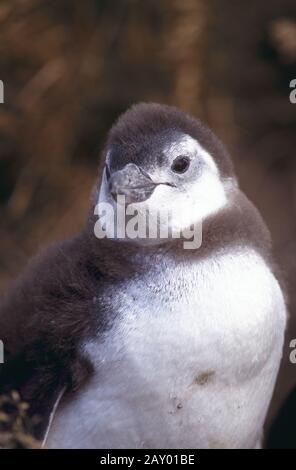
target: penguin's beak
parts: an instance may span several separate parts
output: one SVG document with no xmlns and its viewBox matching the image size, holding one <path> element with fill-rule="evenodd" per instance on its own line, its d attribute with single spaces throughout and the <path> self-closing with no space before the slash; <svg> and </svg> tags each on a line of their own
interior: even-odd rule
<svg viewBox="0 0 296 470">
<path fill-rule="evenodd" d="M 116 200 L 118 195 L 125 196 L 125 203 L 138 203 L 147 200 L 153 192 L 157 184 L 153 182 L 149 175 L 143 170 L 133 163 L 129 163 L 122 169 L 111 174 L 107 168 L 106 171 L 108 177 L 109 175 L 109 190 L 113 198 Z"/>
</svg>

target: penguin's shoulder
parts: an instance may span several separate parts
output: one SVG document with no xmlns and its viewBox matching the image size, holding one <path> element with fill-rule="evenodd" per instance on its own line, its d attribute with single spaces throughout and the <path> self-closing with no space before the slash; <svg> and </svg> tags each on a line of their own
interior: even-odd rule
<svg viewBox="0 0 296 470">
<path fill-rule="evenodd" d="M 86 381 L 91 372 L 91 365 L 80 353 L 79 344 L 99 326 L 94 322 L 100 322 L 100 316 L 96 305 L 96 312 L 92 311 L 93 297 L 98 291 L 103 277 L 83 236 L 77 236 L 72 239 L 54 244 L 45 249 L 32 260 L 24 271 L 2 298 L 0 304 L 0 329 L 5 351 L 5 361 L 0 370 L 0 387 L 2 392 L 16 389 L 31 406 L 31 413 L 46 416 L 57 393 L 64 385 L 73 391 Z"/>
<path fill-rule="evenodd" d="M 264 221 L 259 212 L 250 200 L 246 196 L 243 192 L 238 189 L 229 195 L 227 204 L 217 213 L 205 220 L 203 227 L 203 242 L 201 248 L 197 254 L 201 256 L 207 256 L 211 253 L 220 251 L 221 249 L 228 250 L 232 250 L 236 248 L 244 248 L 248 247 L 255 250 L 268 264 L 272 264 L 272 246 L 270 233 Z"/>
<path fill-rule="evenodd" d="M 86 323 L 90 320 L 85 317 L 82 306 L 87 307 L 92 298 L 93 293 L 97 292 L 102 275 L 91 254 L 84 245 L 82 237 L 78 236 L 68 240 L 52 244 L 34 257 L 17 280 L 12 285 L 3 297 L 0 305 L 1 319 L 7 320 L 7 329 L 15 322 L 23 321 L 23 327 L 28 329 L 24 338 L 30 339 L 35 331 L 35 326 L 38 330 L 38 334 L 46 332 L 47 336 L 65 335 L 66 330 L 77 332 L 83 329 L 82 318 Z M 5 325 L 3 330 L 5 334 Z"/>
</svg>

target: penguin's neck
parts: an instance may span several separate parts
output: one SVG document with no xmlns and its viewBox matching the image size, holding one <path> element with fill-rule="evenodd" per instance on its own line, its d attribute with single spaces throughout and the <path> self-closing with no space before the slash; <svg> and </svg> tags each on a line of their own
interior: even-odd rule
<svg viewBox="0 0 296 470">
<path fill-rule="evenodd" d="M 186 262 L 199 261 L 219 252 L 226 252 L 234 247 L 249 246 L 260 252 L 264 258 L 268 257 L 269 235 L 259 213 L 248 199 L 238 189 L 228 200 L 228 204 L 217 213 L 204 220 L 202 226 L 202 245 L 196 249 L 184 249 L 184 239 L 171 240 L 163 244 L 151 246 L 145 246 L 135 243 L 105 239 L 99 240 L 95 238 L 93 230 L 95 222 L 94 215 L 88 220 L 87 233 L 92 258 L 104 275 L 120 280 L 139 275 L 143 270 L 147 272 L 159 269 L 163 270 L 169 265 Z"/>
<path fill-rule="evenodd" d="M 172 243 L 150 248 L 125 243 L 105 241 L 104 246 L 100 248 L 100 251 L 97 259 L 101 270 L 109 277 L 121 280 L 137 277 L 143 273 L 149 273 L 157 271 L 165 271 L 166 267 L 171 264 L 176 250 L 176 245 Z"/>
</svg>

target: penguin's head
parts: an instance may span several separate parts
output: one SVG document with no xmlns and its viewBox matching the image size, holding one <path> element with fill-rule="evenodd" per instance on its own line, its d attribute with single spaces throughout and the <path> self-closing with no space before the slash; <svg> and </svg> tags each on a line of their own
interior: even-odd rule
<svg viewBox="0 0 296 470">
<path fill-rule="evenodd" d="M 164 105 L 143 103 L 134 106 L 122 115 L 110 130 L 104 153 L 104 167 L 101 179 L 98 203 L 112 205 L 116 212 L 119 203 L 129 207 L 129 214 L 153 214 L 158 213 L 169 214 L 169 218 L 163 218 L 169 225 L 169 230 L 182 231 L 195 224 L 201 223 L 204 219 L 215 214 L 226 205 L 229 192 L 237 185 L 231 162 L 222 144 L 213 133 L 198 120 L 173 107 Z"/>
</svg>

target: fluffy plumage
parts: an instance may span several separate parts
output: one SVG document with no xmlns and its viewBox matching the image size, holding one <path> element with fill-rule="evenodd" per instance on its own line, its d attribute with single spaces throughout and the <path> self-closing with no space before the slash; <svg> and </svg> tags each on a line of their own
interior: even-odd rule
<svg viewBox="0 0 296 470">
<path fill-rule="evenodd" d="M 253 438 L 249 435 L 255 424 L 248 428 L 248 407 L 245 413 L 241 440 L 234 437 L 239 432 L 237 419 L 227 424 L 228 439 L 224 442 L 214 437 L 218 423 L 214 419 L 204 434 L 197 434 L 196 446 L 255 446 L 259 438 L 280 360 L 285 322 L 285 306 L 272 259 L 269 233 L 258 212 L 238 188 L 231 161 L 219 140 L 200 122 L 174 108 L 155 104 L 142 104 L 134 107 L 122 116 L 110 131 L 102 157 L 98 181 L 92 194 L 90 211 L 84 229 L 74 238 L 51 246 L 35 258 L 1 301 L 0 312 L 0 335 L 5 344 L 6 362 L 0 369 L 0 390 L 19 389 L 23 399 L 31 403 L 31 412 L 43 415 L 38 437 L 43 435 L 52 409 L 62 389 L 66 391 L 60 406 L 62 410 L 53 424 L 53 433 L 48 440 L 53 447 L 66 429 L 65 447 L 78 445 L 73 429 L 73 404 L 85 412 L 85 397 L 90 397 L 80 433 L 84 435 L 83 446 L 88 447 L 104 445 L 111 447 L 121 444 L 119 438 L 127 427 L 140 426 L 138 436 L 136 431 L 122 440 L 122 446 L 155 446 L 155 441 L 146 436 L 142 426 L 151 413 L 151 436 L 155 426 L 160 430 L 159 445 L 174 447 L 193 445 L 191 434 L 198 428 L 199 416 L 193 426 L 184 424 L 183 435 L 173 433 L 179 421 L 167 427 L 163 404 L 170 391 L 173 351 L 171 344 L 178 329 L 170 327 L 180 320 L 178 311 L 186 315 L 184 291 L 188 298 L 190 314 L 184 324 L 197 330 L 196 343 L 181 357 L 177 357 L 177 375 L 189 365 L 184 377 L 194 381 L 194 357 L 201 354 L 197 344 L 202 330 L 205 350 L 210 349 L 213 331 L 220 331 L 223 369 L 219 374 L 219 364 L 209 360 L 205 371 L 201 362 L 197 368 L 199 385 L 204 374 L 214 371 L 215 395 L 219 406 L 219 383 L 227 381 L 233 386 L 232 377 L 239 366 L 234 362 L 233 371 L 228 358 L 231 351 L 223 348 L 223 339 L 228 329 L 233 337 L 245 341 L 250 350 L 241 367 L 247 369 L 250 360 L 250 369 L 242 379 L 262 382 L 262 393 L 256 400 L 260 420 Z M 153 157 L 159 166 L 167 157 L 159 151 L 172 137 L 180 134 L 192 137 L 205 150 L 208 160 L 212 158 L 219 171 L 213 177 L 223 188 L 227 203 L 203 219 L 203 245 L 197 251 L 183 250 L 181 240 L 170 240 L 165 245 L 149 246 L 95 239 L 93 232 L 95 220 L 94 208 L 99 198 L 104 163 L 112 151 L 111 172 L 131 162 L 145 167 Z M 254 291 L 254 308 L 262 309 L 263 324 L 258 312 L 247 312 L 240 303 L 252 299 L 252 288 L 245 290 L 238 282 L 240 261 L 246 278 L 253 278 L 258 269 L 264 292 L 261 299 L 259 290 Z M 259 347 L 257 360 L 252 360 L 257 348 L 243 336 L 236 320 L 236 311 L 250 318 L 246 333 L 251 335 L 250 325 L 261 330 L 262 344 L 270 354 L 270 361 Z M 132 392 L 139 399 L 136 416 L 119 419 L 118 429 L 108 431 L 106 423 L 112 418 L 116 427 L 116 416 L 107 412 L 111 407 L 125 413 L 123 404 Z M 157 336 L 157 332 L 166 326 L 147 314 L 146 318 L 158 325 L 156 330 L 145 324 L 143 314 L 150 304 L 161 318 L 162 307 L 171 336 Z M 146 381 L 152 397 L 156 392 L 155 407 L 141 417 L 140 391 Z M 155 357 L 151 337 L 155 337 L 157 345 L 172 352 L 164 355 L 163 371 L 160 376 L 154 366 Z M 218 299 L 205 300 L 205 312 L 201 303 L 208 295 L 208 286 L 219 282 Z M 147 370 L 154 370 L 141 384 L 138 379 L 141 370 L 132 368 L 136 360 Z M 205 316 L 199 333 L 198 310 L 213 316 L 214 322 L 210 329 Z M 205 402 L 202 394 L 201 402 L 190 402 L 190 415 L 184 411 L 185 421 Z M 121 398 L 100 403 L 100 396 L 117 394 L 117 390 L 122 390 Z M 234 272 L 235 292 L 230 292 L 231 260 Z M 124 377 L 131 378 L 132 391 L 124 383 Z M 183 344 L 190 329 L 181 329 Z M 262 367 L 263 377 L 256 376 L 256 367 Z M 234 320 L 223 326 L 223 315 Z M 267 325 L 269 316 L 277 335 Z M 168 384 L 158 391 L 158 381 Z M 118 374 L 117 367 L 126 368 L 126 372 Z M 150 296 L 147 307 L 142 295 Z M 206 407 L 200 419 L 207 419 Z M 210 423 L 212 413 L 219 412 L 208 409 Z M 137 353 L 136 344 L 144 345 Z M 223 398 L 220 406 L 227 406 Z"/>
</svg>

